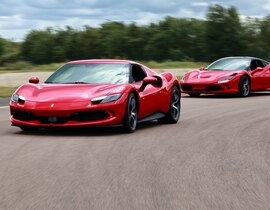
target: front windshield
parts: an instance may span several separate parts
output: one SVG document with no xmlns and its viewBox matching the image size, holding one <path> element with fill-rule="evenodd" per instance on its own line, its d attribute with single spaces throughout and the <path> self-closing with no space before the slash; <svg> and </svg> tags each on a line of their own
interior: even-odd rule
<svg viewBox="0 0 270 210">
<path fill-rule="evenodd" d="M 221 59 L 214 62 L 208 66 L 205 70 L 209 70 L 207 71 L 214 70 L 226 70 L 230 71 L 237 70 L 248 70 L 250 65 L 251 60 L 247 58 L 227 58 L 225 59 Z"/>
<path fill-rule="evenodd" d="M 70 84 L 86 84 L 90 83 L 97 84 L 123 84 L 128 83 L 129 74 L 129 64 L 107 64 L 100 63 L 102 64 L 67 64 L 58 69 L 58 70 L 47 79 L 45 83 L 49 83 Z"/>
</svg>

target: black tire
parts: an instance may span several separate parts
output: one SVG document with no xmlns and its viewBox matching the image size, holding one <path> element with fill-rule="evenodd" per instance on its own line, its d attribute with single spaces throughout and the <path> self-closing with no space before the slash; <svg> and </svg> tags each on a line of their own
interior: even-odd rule
<svg viewBox="0 0 270 210">
<path fill-rule="evenodd" d="M 20 127 L 21 130 L 26 132 L 30 132 L 33 131 L 31 132 L 36 131 L 39 129 L 36 127 L 27 126 L 24 126 Z"/>
<path fill-rule="evenodd" d="M 166 123 L 173 124 L 177 123 L 180 117 L 181 111 L 181 98 L 179 90 L 175 85 L 172 90 L 171 97 L 170 105 L 169 108 L 168 112 L 167 112 L 165 117 L 163 118 L 158 119 L 158 122 L 162 123 Z"/>
<path fill-rule="evenodd" d="M 191 97 L 199 97 L 200 95 L 200 93 L 189 93 L 187 94 Z"/>
<path fill-rule="evenodd" d="M 250 88 L 251 90 L 250 86 L 251 88 L 250 83 L 250 78 L 249 80 L 248 76 L 245 76 L 245 75 L 241 77 L 239 83 L 239 90 L 238 92 L 239 96 L 244 97 L 246 97 L 250 95 Z"/>
<path fill-rule="evenodd" d="M 136 130 L 137 124 L 137 113 L 138 111 L 136 98 L 134 94 L 135 93 L 131 93 L 128 98 L 128 99 L 125 112 L 124 121 L 124 131 L 127 133 L 132 133 Z"/>
</svg>

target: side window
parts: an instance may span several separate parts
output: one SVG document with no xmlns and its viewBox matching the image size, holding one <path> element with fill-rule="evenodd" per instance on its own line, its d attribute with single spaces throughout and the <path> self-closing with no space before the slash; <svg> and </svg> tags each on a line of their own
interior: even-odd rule
<svg viewBox="0 0 270 210">
<path fill-rule="evenodd" d="M 135 64 L 131 66 L 131 70 L 130 83 L 141 81 L 147 76 L 144 70 L 138 65 Z"/>
<path fill-rule="evenodd" d="M 264 67 L 265 67 L 270 64 L 264 61 L 263 62 Z"/>
<path fill-rule="evenodd" d="M 257 60 L 257 67 L 255 68 L 260 67 L 262 67 L 263 68 L 264 66 L 263 62 L 261 60 Z"/>
<path fill-rule="evenodd" d="M 258 60 L 252 60 L 250 67 L 251 70 L 254 70 L 258 67 L 264 67 L 264 65 L 262 61 Z"/>
</svg>

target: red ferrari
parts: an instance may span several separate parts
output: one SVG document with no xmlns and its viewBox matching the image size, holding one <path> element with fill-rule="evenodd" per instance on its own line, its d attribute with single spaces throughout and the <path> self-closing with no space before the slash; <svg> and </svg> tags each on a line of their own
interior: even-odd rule
<svg viewBox="0 0 270 210">
<path fill-rule="evenodd" d="M 257 91 L 261 91 L 270 90 L 270 67 L 269 62 L 264 60 L 252 57 L 227 57 L 218 60 L 209 65 L 206 69 L 202 68 L 199 70 L 195 70 L 191 71 L 184 75 L 180 82 L 182 92 L 188 94 L 193 97 L 197 97 L 201 94 L 222 94 L 237 93 L 243 97 L 249 96 L 250 92 Z"/>
<path fill-rule="evenodd" d="M 18 126 L 24 131 L 29 131 L 36 130 L 41 127 L 90 126 L 102 126 L 123 125 L 126 132 L 134 132 L 138 122 L 148 121 L 158 119 L 159 122 L 170 123 L 177 123 L 180 116 L 180 103 L 181 95 L 179 83 L 176 77 L 171 73 L 166 73 L 158 74 L 145 66 L 132 61 L 120 60 L 81 60 L 70 62 L 61 67 L 46 80 L 44 84 L 39 84 L 39 79 L 34 77 L 30 78 L 28 84 L 25 84 L 18 88 L 12 96 L 10 101 L 11 121 L 14 126 Z"/>
</svg>

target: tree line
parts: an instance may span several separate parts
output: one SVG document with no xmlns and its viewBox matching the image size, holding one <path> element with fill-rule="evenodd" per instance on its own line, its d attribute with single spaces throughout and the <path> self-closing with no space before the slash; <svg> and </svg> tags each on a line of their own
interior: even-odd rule
<svg viewBox="0 0 270 210">
<path fill-rule="evenodd" d="M 94 27 L 86 26 L 80 30 L 68 26 L 64 29 L 52 28 L 48 28 L 44 30 L 33 30 L 26 35 L 25 40 L 21 43 L 19 52 L 16 56 L 17 59 L 25 60 L 35 64 L 43 64 L 57 62 L 64 62 L 70 60 L 100 58 L 112 58 L 127 59 L 145 61 L 151 60 L 160 61 L 170 60 L 185 61 L 205 61 L 209 62 L 221 57 L 239 55 L 247 55 L 254 56 L 266 59 L 270 59 L 270 16 L 265 17 L 260 19 L 256 18 L 249 18 L 241 19 L 236 7 L 225 8 L 220 5 L 214 5 L 209 7 L 206 15 L 206 19 L 182 18 L 167 17 L 159 22 L 143 26 L 139 26 L 134 23 L 129 24 L 113 21 L 103 23 L 100 27 Z M 0 39 L 0 58 L 3 51 Z"/>
</svg>

